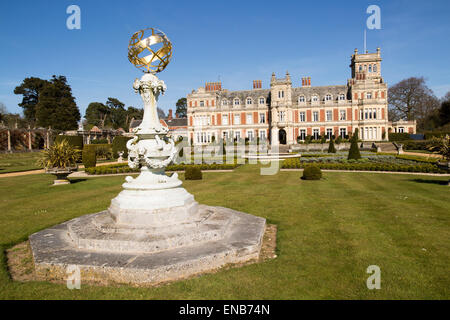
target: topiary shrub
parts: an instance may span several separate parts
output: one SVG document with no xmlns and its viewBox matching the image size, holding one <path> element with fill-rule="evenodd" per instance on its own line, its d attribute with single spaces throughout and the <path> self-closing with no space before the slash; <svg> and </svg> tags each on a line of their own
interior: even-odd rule
<svg viewBox="0 0 450 320">
<path fill-rule="evenodd" d="M 303 175 L 301 178 L 301 179 L 306 180 L 320 180 L 322 176 L 322 172 L 320 168 L 314 165 L 310 165 L 312 166 L 307 166 L 304 168 Z"/>
<path fill-rule="evenodd" d="M 328 150 L 328 153 L 336 153 L 337 151 L 334 144 L 334 140 L 335 139 L 331 138 L 330 139 Z"/>
<path fill-rule="evenodd" d="M 348 159 L 353 159 L 357 160 L 361 159 L 361 156 L 360 151 L 358 145 L 358 129 L 356 129 L 354 135 L 352 136 L 350 149 L 349 152 L 347 160 Z"/>
<path fill-rule="evenodd" d="M 114 159 L 119 157 L 118 152 L 124 151 L 123 158 L 127 158 L 128 156 L 128 150 L 126 146 L 127 141 L 131 139 L 131 137 L 119 136 L 115 136 L 112 143 L 112 150 Z"/>
<path fill-rule="evenodd" d="M 85 168 L 89 168 L 97 166 L 96 165 L 96 146 L 94 145 L 85 145 L 82 152 L 82 161 L 84 165 Z"/>
<path fill-rule="evenodd" d="M 199 166 L 187 166 L 185 170 L 185 180 L 202 180 L 202 172 Z"/>
</svg>

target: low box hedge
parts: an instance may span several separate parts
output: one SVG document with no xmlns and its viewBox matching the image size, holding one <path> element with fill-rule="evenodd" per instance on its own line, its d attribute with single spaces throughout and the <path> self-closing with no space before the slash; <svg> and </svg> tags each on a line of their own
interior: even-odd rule
<svg viewBox="0 0 450 320">
<path fill-rule="evenodd" d="M 391 164 L 389 163 L 375 163 L 371 162 L 357 163 L 325 163 L 320 162 L 313 164 L 321 169 L 330 170 L 346 170 L 369 171 L 379 171 L 402 172 L 412 172 L 435 173 L 446 173 L 446 171 L 437 167 L 436 165 L 430 163 L 426 163 L 414 165 Z M 307 163 L 302 162 L 297 159 L 287 159 L 283 161 L 281 168 L 286 169 L 300 169 L 312 165 Z"/>
<path fill-rule="evenodd" d="M 132 169 L 125 163 L 118 164 L 106 165 L 95 167 L 90 167 L 84 170 L 87 173 L 93 175 L 109 174 L 122 173 L 130 173 L 134 172 L 137 173 L 141 171 L 138 169 Z M 199 165 L 195 165 L 195 166 L 200 168 L 200 170 L 232 170 L 238 166 L 238 164 L 203 164 Z M 174 165 L 169 165 L 166 169 L 166 171 L 184 171 L 188 168 L 194 166 L 194 165 L 178 164 Z"/>
</svg>

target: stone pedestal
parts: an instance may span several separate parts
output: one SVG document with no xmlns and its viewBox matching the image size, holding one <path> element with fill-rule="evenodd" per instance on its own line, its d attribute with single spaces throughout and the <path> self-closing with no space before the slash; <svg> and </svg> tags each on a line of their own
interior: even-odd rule
<svg viewBox="0 0 450 320">
<path fill-rule="evenodd" d="M 150 284 L 179 279 L 198 273 L 218 268 L 226 264 L 243 262 L 258 257 L 265 229 L 265 219 L 225 208 L 199 205 L 191 194 L 184 189 L 176 173 L 170 176 L 165 175 L 165 168 L 173 159 L 178 152 L 173 140 L 167 136 L 167 129 L 160 124 L 156 110 L 156 105 L 159 94 L 164 92 L 166 85 L 152 74 L 146 73 L 140 80 L 136 79 L 133 86 L 135 90 L 141 94 L 144 102 L 144 116 L 141 125 L 136 129 L 134 138 L 127 142 L 128 154 L 128 165 L 132 168 L 141 168 L 141 174 L 136 178 L 127 175 L 121 192 L 112 200 L 108 209 L 96 214 L 86 215 L 32 235 L 30 241 L 37 274 L 45 279 L 66 279 L 65 269 L 70 265 L 76 265 L 81 271 L 81 280 L 106 281 L 140 284 Z"/>
</svg>

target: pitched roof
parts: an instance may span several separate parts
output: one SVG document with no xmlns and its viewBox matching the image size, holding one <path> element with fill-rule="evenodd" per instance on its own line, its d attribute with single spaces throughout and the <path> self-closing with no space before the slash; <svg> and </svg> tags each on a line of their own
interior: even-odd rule
<svg viewBox="0 0 450 320">
<path fill-rule="evenodd" d="M 160 123 L 164 126 L 169 127 L 186 127 L 187 125 L 187 118 L 172 118 L 172 120 L 168 120 L 167 118 L 163 119 L 160 119 Z M 142 120 L 135 120 L 133 119 L 130 123 L 130 129 L 135 128 L 139 126 L 141 124 Z"/>
</svg>

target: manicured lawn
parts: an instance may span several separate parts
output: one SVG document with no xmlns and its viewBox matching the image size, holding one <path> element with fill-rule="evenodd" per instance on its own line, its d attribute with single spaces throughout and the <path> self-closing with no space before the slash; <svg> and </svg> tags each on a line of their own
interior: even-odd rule
<svg viewBox="0 0 450 320">
<path fill-rule="evenodd" d="M 102 287 L 82 285 L 81 290 L 70 290 L 63 285 L 40 282 L 19 283 L 9 280 L 3 251 L 7 247 L 24 240 L 32 233 L 74 217 L 103 210 L 120 190 L 125 177 L 106 177 L 85 179 L 66 186 L 50 187 L 52 178 L 43 174 L 0 179 L 0 241 L 2 256 L 0 272 L 0 298 L 71 299 L 346 299 L 450 299 L 450 188 L 445 185 L 449 177 L 434 177 L 407 175 L 364 173 L 325 173 L 322 181 L 304 181 L 299 179 L 301 172 L 281 172 L 272 176 L 261 176 L 257 165 L 244 165 L 229 173 L 204 173 L 202 181 L 186 181 L 184 185 L 201 203 L 223 206 L 261 216 L 278 225 L 277 258 L 267 262 L 227 270 L 154 288 Z M 369 265 L 378 265 L 381 269 L 381 290 L 368 290 L 366 286 L 366 270 Z"/>
<path fill-rule="evenodd" d="M 26 152 L 22 153 L 0 154 L 0 174 L 4 173 L 33 170 L 36 169 L 41 169 L 36 163 L 39 156 L 39 152 Z"/>
</svg>

